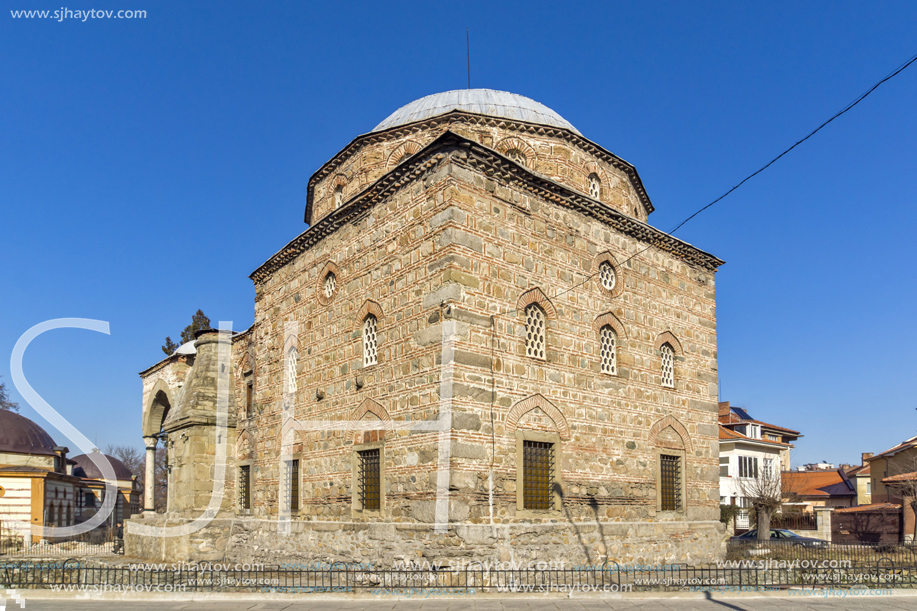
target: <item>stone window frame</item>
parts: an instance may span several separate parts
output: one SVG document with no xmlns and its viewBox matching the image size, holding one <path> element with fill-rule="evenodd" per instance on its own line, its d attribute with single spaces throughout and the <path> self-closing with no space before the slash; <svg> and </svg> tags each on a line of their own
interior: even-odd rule
<svg viewBox="0 0 917 611">
<path fill-rule="evenodd" d="M 561 462 L 563 449 L 561 435 L 556 432 L 517 428 L 515 432 L 516 450 L 516 464 L 515 468 L 516 480 L 516 517 L 523 519 L 552 518 L 562 516 L 562 493 Z M 525 509 L 524 505 L 523 472 L 524 441 L 546 442 L 553 444 L 554 460 L 554 467 L 552 491 L 553 499 L 553 507 L 549 509 Z"/>
<path fill-rule="evenodd" d="M 299 473 L 299 484 L 297 488 L 297 505 L 296 509 L 291 508 L 292 500 L 292 482 L 286 481 L 287 477 L 286 472 L 283 474 L 286 490 L 282 486 L 279 492 L 284 496 L 283 500 L 286 505 L 281 511 L 285 511 L 285 515 L 292 517 L 298 516 L 302 511 L 303 489 L 302 482 L 303 468 L 302 452 L 283 455 L 281 459 L 283 469 L 288 469 L 292 470 L 292 461 L 298 461 Z M 287 498 L 285 491 L 290 491 L 289 498 Z"/>
<path fill-rule="evenodd" d="M 556 309 L 546 295 L 538 286 L 525 292 L 517 299 L 516 312 L 520 318 L 523 326 L 522 331 L 522 342 L 520 355 L 527 359 L 532 359 L 543 362 L 550 361 L 551 345 L 549 339 L 551 335 L 550 331 L 552 326 L 549 322 L 558 318 Z M 544 358 L 528 355 L 528 308 L 533 305 L 538 306 L 544 315 Z"/>
<path fill-rule="evenodd" d="M 293 394 L 297 392 L 299 386 L 298 381 L 298 376 L 301 372 L 302 364 L 299 359 L 300 345 L 298 337 L 293 333 L 285 339 L 282 356 L 283 356 L 282 369 L 283 375 L 281 380 L 286 382 L 282 386 L 284 394 Z"/>
<path fill-rule="evenodd" d="M 681 343 L 673 333 L 668 330 L 658 335 L 653 347 L 656 355 L 658 366 L 656 370 L 660 375 L 660 385 L 664 388 L 668 388 L 675 389 L 680 378 L 680 371 L 681 365 L 685 360 L 684 352 Z M 663 347 L 667 345 L 672 351 L 672 384 L 666 384 L 662 377 L 663 371 Z"/>
<path fill-rule="evenodd" d="M 236 462 L 236 482 L 235 507 L 237 515 L 253 515 L 253 510 L 254 500 L 253 496 L 254 472 L 252 458 L 245 460 L 240 460 Z M 249 508 L 243 508 L 241 495 L 242 489 L 242 471 L 243 467 L 248 467 L 248 486 Z"/>
<path fill-rule="evenodd" d="M 655 451 L 656 462 L 655 467 L 656 506 L 657 518 L 684 519 L 687 514 L 686 458 L 687 454 L 686 450 L 663 447 L 657 447 Z M 662 510 L 662 455 L 671 456 L 676 456 L 679 460 L 680 481 L 678 482 L 680 490 L 680 507 L 675 510 Z"/>
<path fill-rule="evenodd" d="M 381 440 L 368 442 L 353 445 L 351 454 L 352 476 L 352 517 L 357 518 L 382 518 L 386 516 L 386 504 L 387 490 L 385 441 Z M 361 464 L 360 452 L 379 449 L 380 504 L 379 510 L 368 510 L 363 508 L 362 503 L 360 486 Z"/>
<path fill-rule="evenodd" d="M 316 300 L 323 305 L 328 305 L 339 295 L 342 279 L 342 275 L 339 267 L 333 261 L 327 261 L 322 267 L 318 275 L 315 290 Z M 333 274 L 335 278 L 336 286 L 333 294 L 329 297 L 325 295 L 324 289 L 325 279 L 329 274 Z"/>
<path fill-rule="evenodd" d="M 596 200 L 601 201 L 602 185 L 601 177 L 595 172 L 590 172 L 587 177 L 587 181 L 588 193 L 591 198 Z"/>
<path fill-rule="evenodd" d="M 370 300 L 366 300 L 356 315 L 356 320 L 359 330 L 359 339 L 361 347 L 361 369 L 368 369 L 379 365 L 381 361 L 382 331 L 382 323 L 384 316 L 383 310 L 377 302 Z M 371 363 L 366 363 L 366 339 L 364 335 L 367 317 L 374 316 L 376 323 L 375 361 Z"/>
<path fill-rule="evenodd" d="M 331 211 L 337 210 L 344 205 L 344 189 L 347 184 L 347 178 L 342 174 L 338 174 L 333 178 L 329 187 L 331 194 Z"/>
<path fill-rule="evenodd" d="M 596 334 L 599 360 L 599 371 L 604 375 L 612 376 L 616 377 L 620 375 L 619 366 L 621 361 L 620 357 L 626 340 L 626 335 L 625 328 L 618 317 L 613 313 L 609 311 L 601 314 L 596 317 L 592 324 L 593 329 Z M 601 363 L 601 337 L 602 329 L 606 327 L 611 328 L 615 335 L 615 373 L 609 373 L 602 370 Z"/>
<path fill-rule="evenodd" d="M 622 267 L 618 263 L 616 257 L 609 251 L 604 251 L 596 256 L 593 262 L 595 271 L 593 276 L 598 290 L 608 298 L 615 298 L 621 295 L 624 289 L 624 275 Z M 604 263 L 610 265 L 615 275 L 615 282 L 614 287 L 610 290 L 606 288 L 602 282 L 600 271 L 600 266 Z"/>
</svg>

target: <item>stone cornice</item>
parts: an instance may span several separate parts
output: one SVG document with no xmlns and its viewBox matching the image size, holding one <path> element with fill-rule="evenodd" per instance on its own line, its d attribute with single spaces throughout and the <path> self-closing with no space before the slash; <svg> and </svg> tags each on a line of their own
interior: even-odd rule
<svg viewBox="0 0 917 611">
<path fill-rule="evenodd" d="M 395 168 L 294 239 L 248 276 L 258 284 L 322 239 L 357 217 L 400 188 L 447 160 L 459 166 L 513 185 L 547 201 L 575 210 L 598 220 L 629 236 L 658 248 L 692 264 L 714 271 L 723 261 L 680 240 L 517 164 L 493 150 L 452 132 L 446 132 L 408 160 Z"/>
<path fill-rule="evenodd" d="M 310 178 L 307 191 L 307 202 L 304 217 L 305 222 L 311 224 L 315 185 L 332 173 L 347 160 L 366 146 L 432 129 L 440 128 L 447 132 L 451 124 L 458 122 L 501 128 L 509 128 L 520 132 L 564 139 L 626 173 L 634 187 L 647 215 L 654 211 L 654 207 L 634 166 L 597 144 L 578 134 L 562 128 L 455 110 L 429 119 L 359 136 L 353 140 L 315 172 Z"/>
</svg>

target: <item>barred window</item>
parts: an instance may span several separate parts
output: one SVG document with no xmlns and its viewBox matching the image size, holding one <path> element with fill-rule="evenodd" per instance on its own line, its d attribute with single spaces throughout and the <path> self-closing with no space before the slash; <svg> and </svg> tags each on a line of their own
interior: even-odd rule
<svg viewBox="0 0 917 611">
<path fill-rule="evenodd" d="M 531 510 L 553 509 L 554 459 L 554 443 L 523 440 L 523 459 L 522 472 L 523 494 L 523 508 Z"/>
<path fill-rule="evenodd" d="M 601 372 L 607 374 L 616 375 L 616 334 L 610 325 L 604 325 L 600 331 L 601 349 L 600 353 L 601 359 Z"/>
<path fill-rule="evenodd" d="M 325 276 L 323 283 L 323 292 L 325 297 L 329 299 L 334 295 L 336 287 L 336 277 L 334 273 L 330 272 Z"/>
<path fill-rule="evenodd" d="M 288 390 L 290 392 L 295 392 L 297 389 L 297 371 L 298 351 L 294 348 L 289 351 L 287 356 Z"/>
<path fill-rule="evenodd" d="M 598 175 L 593 173 L 588 176 L 589 195 L 594 199 L 599 199 L 601 191 L 601 181 Z"/>
<path fill-rule="evenodd" d="M 239 467 L 239 505 L 242 510 L 251 510 L 251 499 L 250 490 L 251 486 L 250 475 L 250 465 L 244 465 Z"/>
<path fill-rule="evenodd" d="M 364 319 L 363 332 L 363 356 L 364 366 L 374 365 L 378 362 L 377 355 L 377 318 L 371 314 Z"/>
<path fill-rule="evenodd" d="M 661 346 L 661 363 L 662 385 L 668 387 L 674 387 L 674 351 L 670 344 L 666 343 Z"/>
<path fill-rule="evenodd" d="M 358 452 L 360 464 L 359 498 L 363 510 L 370 510 L 377 511 L 381 509 L 381 453 L 379 449 L 371 449 Z"/>
<path fill-rule="evenodd" d="M 334 191 L 334 201 L 335 209 L 339 208 L 343 202 L 343 185 L 338 185 Z"/>
<path fill-rule="evenodd" d="M 299 500 L 300 488 L 299 484 L 300 476 L 300 459 L 293 459 L 287 462 L 288 470 L 288 475 L 289 505 L 290 512 L 295 512 L 299 511 Z"/>
<path fill-rule="evenodd" d="M 602 287 L 610 292 L 615 288 L 616 282 L 616 273 L 614 267 L 607 261 L 602 261 L 599 266 L 599 277 Z"/>
<path fill-rule="evenodd" d="M 546 325 L 545 320 L 545 312 L 536 304 L 532 303 L 525 308 L 526 320 L 526 355 L 532 357 L 543 359 L 545 358 L 545 329 Z"/>
<path fill-rule="evenodd" d="M 665 455 L 660 455 L 660 471 L 661 479 L 660 484 L 661 506 L 661 511 L 680 511 L 682 506 L 681 491 L 681 460 L 679 456 Z"/>
</svg>

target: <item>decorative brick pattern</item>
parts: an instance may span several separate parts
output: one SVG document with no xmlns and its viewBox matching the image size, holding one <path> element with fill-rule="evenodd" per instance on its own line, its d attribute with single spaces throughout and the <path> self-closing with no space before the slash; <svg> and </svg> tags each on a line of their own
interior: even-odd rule
<svg viewBox="0 0 917 611">
<path fill-rule="evenodd" d="M 680 342 L 674 334 L 670 331 L 666 331 L 659 334 L 656 339 L 654 345 L 654 349 L 658 352 L 664 344 L 668 343 L 672 348 L 675 354 L 681 357 L 684 357 L 684 351 Z"/>
<path fill-rule="evenodd" d="M 619 296 L 624 292 L 625 284 L 624 269 L 619 266 L 613 254 L 608 251 L 597 254 L 593 262 L 593 271 L 595 283 L 599 291 L 609 298 L 615 298 Z M 601 268 L 602 264 L 609 264 L 614 272 L 615 280 L 613 288 L 609 290 L 604 284 L 601 272 Z"/>
<path fill-rule="evenodd" d="M 678 419 L 671 415 L 667 415 L 654 423 L 650 429 L 648 439 L 649 445 L 659 445 L 657 442 L 661 432 L 669 427 L 675 431 L 679 436 L 683 445 L 683 449 L 693 453 L 693 444 L 686 428 Z M 662 447 L 673 447 L 670 443 Z M 682 449 L 677 446 L 673 446 L 677 449 Z"/>
<path fill-rule="evenodd" d="M 598 335 L 601 328 L 606 325 L 610 326 L 615 332 L 619 341 L 619 343 L 627 339 L 627 335 L 624 326 L 616 316 L 611 312 L 606 312 L 596 317 L 592 324 L 593 331 Z"/>
<path fill-rule="evenodd" d="M 526 307 L 530 304 L 534 303 L 540 306 L 548 319 L 557 319 L 557 311 L 552 303 L 540 288 L 536 287 L 523 293 L 517 300 L 515 309 L 518 316 L 522 317 L 526 317 Z"/>
<path fill-rule="evenodd" d="M 350 416 L 350 421 L 360 421 L 364 419 L 372 419 L 373 416 L 380 421 L 380 429 L 376 430 L 360 431 L 356 431 L 353 436 L 353 444 L 358 445 L 364 443 L 370 443 L 384 440 L 386 433 L 394 430 L 392 426 L 392 419 L 388 412 L 380 405 L 371 399 L 365 399 L 363 402 Z"/>
<path fill-rule="evenodd" d="M 499 153 L 528 168 L 534 168 L 536 154 L 533 148 L 525 141 L 517 137 L 510 137 L 502 140 L 497 144 L 496 149 Z"/>
<path fill-rule="evenodd" d="M 388 166 L 394 166 L 400 164 L 408 158 L 421 150 L 422 146 L 416 142 L 412 141 L 405 141 L 395 148 L 389 156 L 388 161 Z"/>
<path fill-rule="evenodd" d="M 506 418 L 506 426 L 507 432 L 515 431 L 520 420 L 524 415 L 533 410 L 539 409 L 550 418 L 554 425 L 554 429 L 558 434 L 562 440 L 570 440 L 570 428 L 566 419 L 558 408 L 539 393 L 516 403 L 509 411 Z"/>
<path fill-rule="evenodd" d="M 316 300 L 323 305 L 328 305 L 334 298 L 336 292 L 330 296 L 326 295 L 325 286 L 325 280 L 329 273 L 335 275 L 335 283 L 339 286 L 344 280 L 341 274 L 340 268 L 332 261 L 328 261 L 323 266 L 317 277 L 315 295 Z"/>
</svg>

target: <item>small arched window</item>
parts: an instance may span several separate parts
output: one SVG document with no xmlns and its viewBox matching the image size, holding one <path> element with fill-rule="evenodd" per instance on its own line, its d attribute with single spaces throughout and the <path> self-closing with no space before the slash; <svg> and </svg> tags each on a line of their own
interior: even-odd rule
<svg viewBox="0 0 917 611">
<path fill-rule="evenodd" d="M 609 261 L 602 261 L 599 265 L 599 277 L 602 287 L 608 291 L 612 291 L 615 287 L 617 278 L 615 270 Z"/>
<path fill-rule="evenodd" d="M 545 359 L 546 349 L 546 340 L 545 336 L 546 322 L 546 317 L 544 311 L 537 304 L 533 303 L 525 307 L 526 321 L 526 355 L 532 357 L 541 359 Z"/>
<path fill-rule="evenodd" d="M 287 368 L 288 388 L 289 392 L 295 392 L 297 389 L 297 370 L 298 352 L 295 347 L 290 349 L 287 356 Z"/>
<path fill-rule="evenodd" d="M 661 357 L 661 368 L 662 386 L 669 387 L 674 387 L 674 351 L 672 347 L 669 343 L 665 343 L 660 347 Z"/>
<path fill-rule="evenodd" d="M 600 330 L 600 337 L 601 345 L 600 349 L 601 365 L 601 372 L 607 374 L 616 375 L 616 357 L 617 339 L 616 334 L 610 325 L 605 325 Z"/>
<path fill-rule="evenodd" d="M 589 194 L 593 199 L 600 199 L 601 191 L 601 181 L 598 175 L 594 173 L 590 173 L 588 177 L 587 182 L 588 182 Z"/>
<path fill-rule="evenodd" d="M 517 163 L 524 166 L 526 163 L 527 159 L 523 151 L 517 148 L 513 148 L 505 151 L 505 156 Z"/>
<path fill-rule="evenodd" d="M 335 209 L 339 208 L 343 202 L 343 185 L 338 185 L 334 191 L 334 201 Z"/>
<path fill-rule="evenodd" d="M 378 323 L 375 315 L 370 314 L 364 319 L 363 328 L 363 356 L 364 366 L 374 365 L 378 362 L 377 351 L 377 327 Z"/>
<path fill-rule="evenodd" d="M 324 279 L 323 284 L 323 293 L 326 298 L 329 299 L 334 295 L 336 288 L 336 275 L 332 272 L 328 272 Z"/>
</svg>

